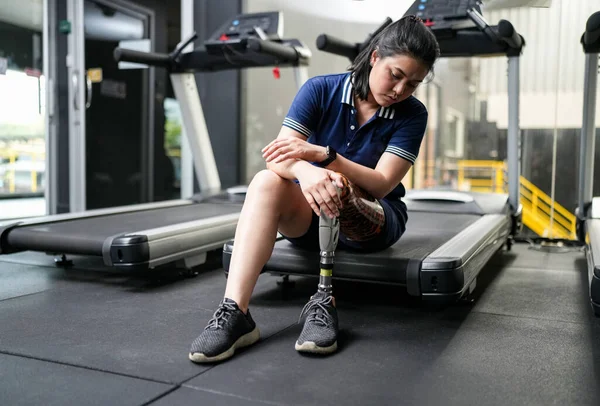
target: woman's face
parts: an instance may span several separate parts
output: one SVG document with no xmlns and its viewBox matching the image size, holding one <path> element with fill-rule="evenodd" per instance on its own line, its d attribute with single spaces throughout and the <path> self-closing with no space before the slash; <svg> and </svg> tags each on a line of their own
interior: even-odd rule
<svg viewBox="0 0 600 406">
<path fill-rule="evenodd" d="M 407 55 L 399 55 L 381 58 L 375 50 L 371 56 L 371 63 L 372 69 L 369 76 L 369 81 L 370 91 L 373 98 L 378 105 L 386 107 L 398 102 L 404 100 L 414 93 L 419 84 L 424 80 L 428 73 L 427 67 L 421 62 Z"/>
</svg>

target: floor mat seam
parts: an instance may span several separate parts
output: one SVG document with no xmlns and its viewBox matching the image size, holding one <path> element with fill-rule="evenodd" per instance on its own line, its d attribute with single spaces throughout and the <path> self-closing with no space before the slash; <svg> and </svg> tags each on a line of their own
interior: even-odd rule
<svg viewBox="0 0 600 406">
<path fill-rule="evenodd" d="M 503 267 L 501 268 L 504 273 L 508 270 L 527 271 L 533 270 L 536 271 L 547 271 L 560 273 L 568 272 L 572 272 L 577 273 L 582 272 L 579 270 L 575 268 L 577 267 L 575 267 L 568 269 L 542 268 L 538 267 L 520 266 L 506 266 L 508 267 Z"/>
<path fill-rule="evenodd" d="M 0 264 L 3 263 L 14 265 L 35 266 L 33 267 L 45 268 L 53 270 L 61 269 L 54 264 L 54 266 L 52 263 L 46 264 L 41 264 L 37 262 L 33 261 L 25 261 L 12 259 L 2 258 L 4 259 L 0 259 Z"/>
<path fill-rule="evenodd" d="M 6 299 L 0 299 L 0 303 L 6 301 L 12 300 L 14 299 L 18 299 L 43 293 L 50 291 L 52 289 L 46 289 L 41 291 L 29 293 L 17 296 L 5 298 Z"/>
<path fill-rule="evenodd" d="M 177 390 L 181 388 L 181 385 L 178 385 L 163 393 L 159 395 L 147 402 L 142 404 L 141 406 L 146 406 L 150 405 L 155 402 L 167 396 Z"/>
<path fill-rule="evenodd" d="M 545 321 L 552 322 L 559 322 L 571 324 L 581 325 L 585 325 L 594 324 L 589 322 L 580 322 L 572 321 L 557 319 L 552 319 L 544 318 L 529 316 L 520 316 L 508 314 L 497 313 L 477 310 L 471 310 L 472 313 L 483 314 L 502 317 L 516 318 L 525 319 Z"/>
<path fill-rule="evenodd" d="M 163 381 L 151 378 L 142 377 L 108 370 L 75 364 L 62 361 L 58 361 L 35 356 L 34 356 L 3 350 L 0 349 L 0 354 L 44 362 L 65 366 L 99 372 L 135 379 L 142 380 L 155 383 L 173 385 L 181 385 L 175 382 Z"/>
<path fill-rule="evenodd" d="M 239 399 L 261 403 L 268 405 L 279 406 L 285 406 L 288 404 L 283 403 L 263 400 L 230 393 L 218 391 L 213 389 L 201 388 L 187 386 L 183 386 L 189 389 L 201 391 L 214 394 L 231 397 Z"/>
</svg>

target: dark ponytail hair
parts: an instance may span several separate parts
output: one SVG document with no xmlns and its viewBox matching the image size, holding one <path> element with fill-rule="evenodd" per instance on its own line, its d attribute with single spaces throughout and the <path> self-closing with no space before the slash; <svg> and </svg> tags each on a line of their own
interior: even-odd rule
<svg viewBox="0 0 600 406">
<path fill-rule="evenodd" d="M 389 25 L 373 38 L 368 45 L 358 55 L 349 69 L 352 73 L 354 87 L 360 99 L 367 100 L 369 92 L 369 75 L 371 70 L 370 59 L 373 51 L 377 50 L 378 55 L 382 58 L 400 55 L 406 55 L 418 60 L 426 66 L 431 75 L 435 61 L 440 55 L 439 45 L 432 31 L 418 17 L 411 15 L 404 17 Z"/>
</svg>

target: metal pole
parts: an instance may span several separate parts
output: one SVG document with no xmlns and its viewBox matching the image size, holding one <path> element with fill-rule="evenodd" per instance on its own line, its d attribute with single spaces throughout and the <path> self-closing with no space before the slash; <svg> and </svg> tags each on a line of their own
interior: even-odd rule
<svg viewBox="0 0 600 406">
<path fill-rule="evenodd" d="M 509 202 L 513 213 L 517 213 L 520 203 L 520 139 L 519 116 L 519 56 L 509 57 L 508 64 L 508 127 L 507 150 L 508 172 Z"/>
<path fill-rule="evenodd" d="M 436 106 L 435 106 L 437 114 L 436 121 L 436 130 L 434 146 L 434 151 L 433 155 L 435 164 L 435 184 L 439 187 L 442 183 L 442 179 L 441 170 L 443 159 L 442 161 L 441 149 L 442 129 L 443 122 L 442 115 L 443 108 L 442 99 L 442 93 L 441 86 L 433 82 L 432 84 L 436 90 Z"/>
<path fill-rule="evenodd" d="M 86 180 L 86 125 L 85 102 L 85 85 L 86 81 L 85 60 L 84 2 L 75 0 L 67 0 L 67 15 L 72 24 L 72 32 L 68 37 L 68 50 L 67 63 L 70 80 L 69 85 L 69 123 L 69 212 L 81 212 L 86 210 L 87 204 L 86 199 L 87 195 Z"/>
<path fill-rule="evenodd" d="M 583 118 L 580 142 L 579 181 L 579 190 L 578 215 L 581 220 L 587 218 L 586 213 L 585 206 L 592 201 L 593 193 L 594 158 L 595 146 L 595 123 L 596 101 L 598 62 L 598 53 L 591 53 L 586 55 L 584 79 Z"/>
<path fill-rule="evenodd" d="M 181 190 L 180 195 L 182 199 L 189 199 L 194 193 L 194 162 L 190 145 L 188 141 L 188 137 L 193 136 L 186 133 L 186 129 L 182 127 L 181 144 L 181 181 L 180 179 Z M 194 30 L 194 0 L 181 0 L 181 41 L 190 36 Z M 189 44 L 182 52 L 189 52 L 193 50 L 194 44 Z M 182 102 L 178 100 L 180 104 Z"/>
<path fill-rule="evenodd" d="M 197 84 L 194 73 L 177 73 L 171 75 L 171 81 L 175 95 L 180 104 L 183 123 L 185 131 L 193 159 L 197 177 L 200 184 L 201 192 L 215 192 L 221 190 L 221 183 L 202 107 Z"/>
<path fill-rule="evenodd" d="M 308 71 L 306 67 L 304 66 L 299 66 L 294 68 L 294 73 L 297 90 L 301 90 L 300 89 L 304 83 L 308 80 Z"/>
<path fill-rule="evenodd" d="M 58 115 L 55 107 L 57 87 L 55 85 L 57 77 L 56 74 L 56 59 L 57 55 L 56 48 L 56 23 L 57 19 L 56 4 L 55 0 L 43 1 L 43 27 L 43 60 L 44 66 L 43 70 L 46 84 L 45 140 L 46 144 L 45 149 L 45 186 L 46 214 L 56 214 L 58 205 L 58 162 L 56 122 L 58 121 Z"/>
</svg>

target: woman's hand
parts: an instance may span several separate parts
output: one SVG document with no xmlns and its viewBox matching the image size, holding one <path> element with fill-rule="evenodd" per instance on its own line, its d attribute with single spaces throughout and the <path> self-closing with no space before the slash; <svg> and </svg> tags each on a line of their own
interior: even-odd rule
<svg viewBox="0 0 600 406">
<path fill-rule="evenodd" d="M 302 173 L 297 176 L 303 193 L 307 201 L 317 216 L 320 216 L 321 208 L 329 218 L 337 217 L 342 206 L 336 187 L 342 188 L 343 186 L 341 175 L 333 171 L 321 168 L 313 167 L 303 169 Z"/>
<path fill-rule="evenodd" d="M 263 157 L 267 163 L 272 162 L 276 164 L 289 159 L 297 159 L 309 162 L 321 162 L 327 158 L 325 150 L 323 147 L 309 143 L 296 137 L 286 137 L 284 138 L 278 138 L 274 140 L 262 149 Z"/>
</svg>

